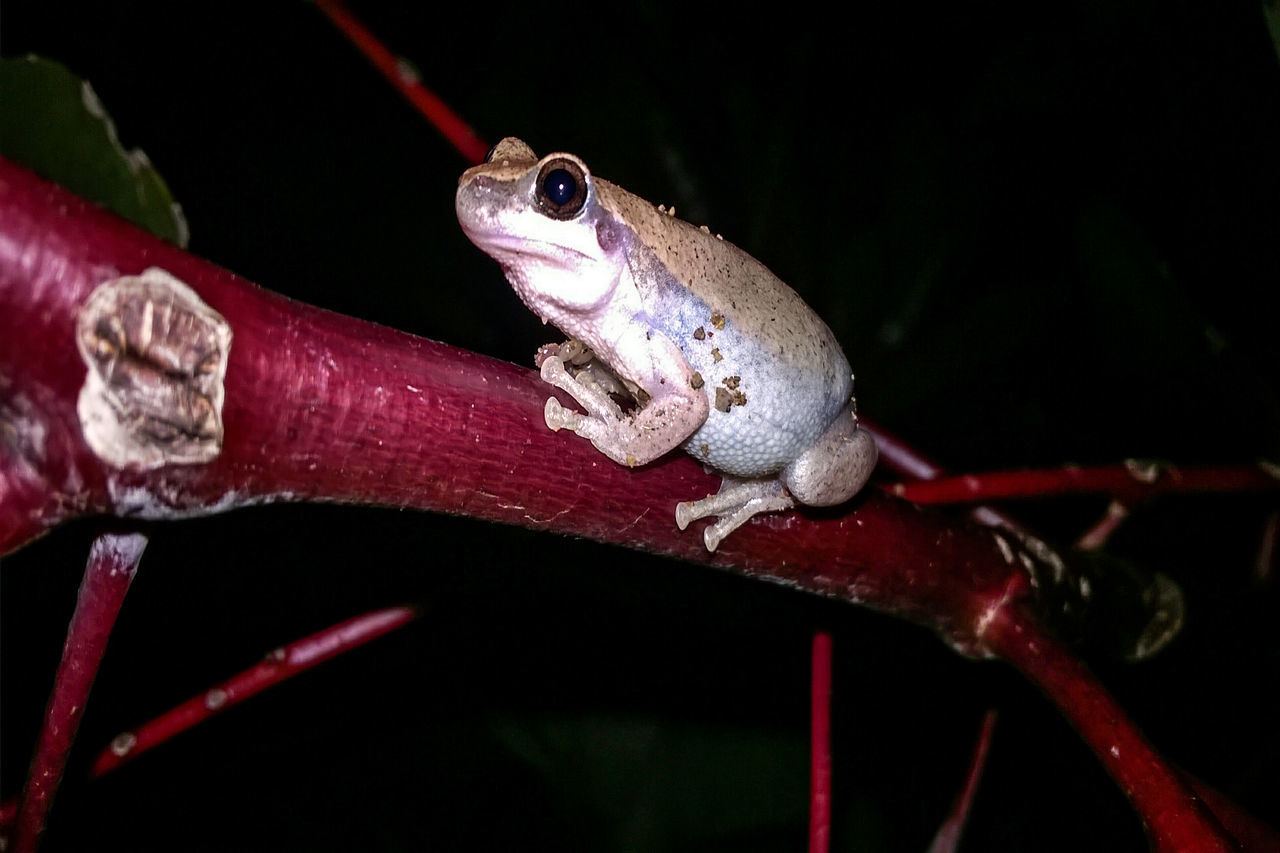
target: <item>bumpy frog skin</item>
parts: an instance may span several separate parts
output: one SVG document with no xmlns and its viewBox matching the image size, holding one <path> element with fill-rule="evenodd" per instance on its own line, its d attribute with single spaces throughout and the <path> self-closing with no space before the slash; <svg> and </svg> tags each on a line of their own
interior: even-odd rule
<svg viewBox="0 0 1280 853">
<path fill-rule="evenodd" d="M 681 530 L 696 518 L 717 517 L 704 531 L 705 546 L 713 552 L 722 539 L 757 513 L 785 510 L 799 503 L 818 506 L 840 504 L 860 491 L 878 459 L 874 440 L 856 424 L 849 364 L 830 330 L 793 291 L 745 251 L 597 177 L 573 154 L 555 153 L 540 159 L 520 139 L 506 138 L 493 149 L 486 162 L 463 173 L 456 196 L 456 213 L 467 237 L 499 263 L 524 305 L 574 339 L 585 342 L 639 402 L 635 411 L 625 411 L 588 372 L 571 374 L 564 361 L 581 348 L 545 347 L 541 378 L 572 396 L 587 414 L 564 409 L 554 397 L 547 401 L 544 418 L 551 429 L 569 428 L 619 464 L 641 466 L 679 446 L 724 477 L 718 494 L 676 505 L 676 521 Z"/>
</svg>

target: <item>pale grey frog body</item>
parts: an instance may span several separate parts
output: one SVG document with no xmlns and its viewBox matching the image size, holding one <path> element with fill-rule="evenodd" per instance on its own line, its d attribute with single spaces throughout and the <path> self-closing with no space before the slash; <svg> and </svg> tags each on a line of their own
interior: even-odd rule
<svg viewBox="0 0 1280 853">
<path fill-rule="evenodd" d="M 520 140 L 508 137 L 496 146 L 486 162 L 463 173 L 456 196 L 456 212 L 466 236 L 498 261 L 517 294 L 539 317 L 586 344 L 640 401 L 635 411 L 625 411 L 594 382 L 575 379 L 557 356 L 542 359 L 542 379 L 570 394 L 588 412 L 584 416 L 548 399 L 544 416 L 549 428 L 570 428 L 619 464 L 640 466 L 679 446 L 725 476 L 719 493 L 701 500 L 676 505 L 679 528 L 700 517 L 718 517 L 703 533 L 708 550 L 756 513 L 784 510 L 798 502 L 822 507 L 847 501 L 866 483 L 878 457 L 872 437 L 856 423 L 849 365 L 831 331 L 794 292 L 751 256 L 702 228 L 691 225 L 591 173 L 577 156 L 559 152 L 540 159 Z"/>
</svg>

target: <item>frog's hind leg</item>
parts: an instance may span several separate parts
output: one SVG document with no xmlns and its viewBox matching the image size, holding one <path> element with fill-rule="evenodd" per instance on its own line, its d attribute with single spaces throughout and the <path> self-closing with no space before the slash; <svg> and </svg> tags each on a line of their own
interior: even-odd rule
<svg viewBox="0 0 1280 853">
<path fill-rule="evenodd" d="M 676 519 L 678 527 L 683 531 L 691 521 L 714 515 L 718 520 L 704 529 L 704 543 L 709 551 L 713 551 L 724 538 L 758 513 L 782 511 L 794 507 L 796 503 L 778 479 L 740 479 L 724 475 L 720 492 L 700 500 L 680 503 L 676 505 Z"/>
<path fill-rule="evenodd" d="M 878 460 L 878 451 L 871 434 L 858 426 L 852 405 L 848 405 L 812 446 L 783 470 L 781 480 L 797 501 L 808 506 L 831 506 L 845 502 L 859 492 L 872 474 Z"/>
</svg>

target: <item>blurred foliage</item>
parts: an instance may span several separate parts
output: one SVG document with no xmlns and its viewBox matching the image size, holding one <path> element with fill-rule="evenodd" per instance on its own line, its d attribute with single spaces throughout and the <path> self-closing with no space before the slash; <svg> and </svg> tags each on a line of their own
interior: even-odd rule
<svg viewBox="0 0 1280 853">
<path fill-rule="evenodd" d="M 698 727 L 653 717 L 580 717 L 558 714 L 495 720 L 493 729 L 500 741 L 533 767 L 565 802 L 582 804 L 599 815 L 598 819 L 612 837 L 609 849 L 644 850 L 702 849 L 708 843 L 755 839 L 749 848 L 762 850 L 765 839 L 776 839 L 776 850 L 794 850 L 793 826 L 806 820 L 808 787 L 807 744 L 798 731 L 770 732 L 724 724 Z"/>
</svg>

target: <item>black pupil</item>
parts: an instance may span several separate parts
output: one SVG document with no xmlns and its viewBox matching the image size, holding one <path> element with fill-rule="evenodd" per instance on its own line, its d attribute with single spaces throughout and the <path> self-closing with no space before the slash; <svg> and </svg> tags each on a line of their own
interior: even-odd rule
<svg viewBox="0 0 1280 853">
<path fill-rule="evenodd" d="M 557 168 L 548 173 L 545 178 L 543 188 L 546 198 L 556 206 L 564 206 L 573 199 L 577 191 L 577 182 L 573 175 L 567 170 L 562 168 Z"/>
</svg>

